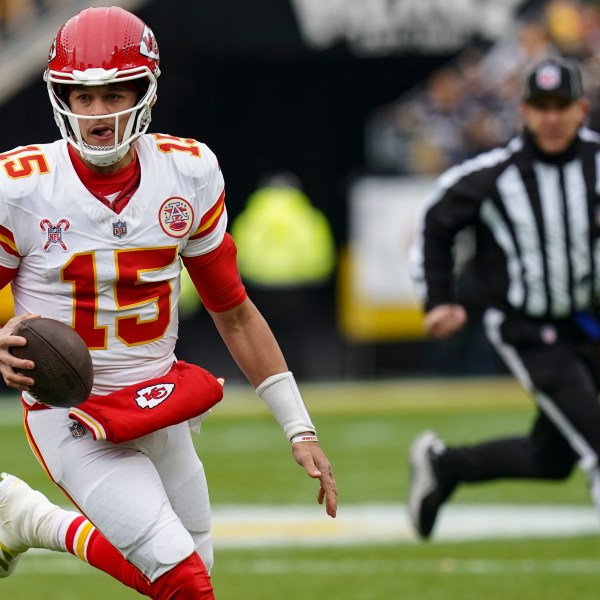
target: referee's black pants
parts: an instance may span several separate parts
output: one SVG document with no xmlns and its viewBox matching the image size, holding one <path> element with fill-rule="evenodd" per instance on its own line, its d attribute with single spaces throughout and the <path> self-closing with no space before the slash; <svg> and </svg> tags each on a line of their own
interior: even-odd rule
<svg viewBox="0 0 600 600">
<path fill-rule="evenodd" d="M 490 341 L 522 386 L 533 395 L 537 408 L 537 414 L 530 432 L 526 435 L 494 439 L 476 445 L 451 447 L 440 457 L 439 468 L 452 483 L 487 481 L 502 478 L 518 478 L 556 480 L 567 478 L 577 462 L 588 477 L 590 492 L 596 506 L 600 511 L 600 430 L 599 373 L 597 345 L 591 342 L 571 323 L 541 324 L 512 315 L 508 317 L 497 309 L 490 309 L 485 313 L 484 324 Z"/>
</svg>

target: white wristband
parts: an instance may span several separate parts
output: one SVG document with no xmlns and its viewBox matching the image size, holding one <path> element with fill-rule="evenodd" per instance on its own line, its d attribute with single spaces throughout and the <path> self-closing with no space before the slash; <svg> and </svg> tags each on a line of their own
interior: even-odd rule
<svg viewBox="0 0 600 600">
<path fill-rule="evenodd" d="M 298 434 L 293 436 L 290 441 L 293 444 L 301 442 L 318 442 L 318 437 L 315 435 L 303 433 L 302 434 Z"/>
<path fill-rule="evenodd" d="M 256 392 L 267 405 L 275 418 L 282 428 L 288 440 L 300 433 L 312 432 L 316 434 L 316 429 L 312 422 L 294 377 L 290 371 L 270 376 L 256 388 Z"/>
</svg>

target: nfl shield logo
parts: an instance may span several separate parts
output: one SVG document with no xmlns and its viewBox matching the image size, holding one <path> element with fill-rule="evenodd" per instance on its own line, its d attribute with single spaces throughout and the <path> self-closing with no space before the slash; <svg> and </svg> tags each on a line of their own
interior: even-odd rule
<svg viewBox="0 0 600 600">
<path fill-rule="evenodd" d="M 71 433 L 72 437 L 75 439 L 81 438 L 85 436 L 87 432 L 87 430 L 81 423 L 77 422 L 73 422 L 68 428 Z"/>
<path fill-rule="evenodd" d="M 114 223 L 113 224 L 113 235 L 116 237 L 120 238 L 124 237 L 127 233 L 127 226 L 126 222 L 120 221 L 120 220 Z"/>
<path fill-rule="evenodd" d="M 49 227 L 47 233 L 48 231 L 48 241 L 52 243 L 59 243 L 59 242 L 62 238 L 62 229 L 59 227 Z"/>
</svg>

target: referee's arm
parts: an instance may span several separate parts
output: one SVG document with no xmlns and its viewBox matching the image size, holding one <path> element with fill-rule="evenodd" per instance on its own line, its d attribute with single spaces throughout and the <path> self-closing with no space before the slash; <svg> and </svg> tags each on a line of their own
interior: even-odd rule
<svg viewBox="0 0 600 600">
<path fill-rule="evenodd" d="M 476 222 L 480 200 L 465 192 L 471 187 L 461 180 L 456 184 L 437 193 L 437 199 L 429 203 L 421 218 L 417 236 L 411 252 L 412 273 L 418 294 L 422 302 L 426 313 L 441 305 L 454 305 L 456 301 L 454 270 L 454 251 L 456 236 L 464 228 Z"/>
</svg>

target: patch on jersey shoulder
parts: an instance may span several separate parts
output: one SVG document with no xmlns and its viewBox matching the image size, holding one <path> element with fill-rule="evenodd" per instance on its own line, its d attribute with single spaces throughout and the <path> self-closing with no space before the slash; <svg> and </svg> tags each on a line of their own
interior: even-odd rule
<svg viewBox="0 0 600 600">
<path fill-rule="evenodd" d="M 59 245 L 63 251 L 67 251 L 67 246 L 62 235 L 70 229 L 70 222 L 64 218 L 59 220 L 55 225 L 47 219 L 42 219 L 40 222 L 40 227 L 43 232 L 47 233 L 47 239 L 43 247 L 43 251 L 48 251 L 52 245 Z"/>
<path fill-rule="evenodd" d="M 171 237 L 180 238 L 188 234 L 192 226 L 193 220 L 193 210 L 191 204 L 185 199 L 178 197 L 171 197 L 164 201 L 159 210 L 159 220 L 163 231 Z"/>
</svg>

